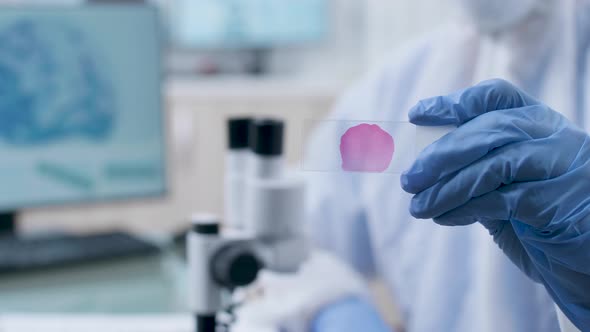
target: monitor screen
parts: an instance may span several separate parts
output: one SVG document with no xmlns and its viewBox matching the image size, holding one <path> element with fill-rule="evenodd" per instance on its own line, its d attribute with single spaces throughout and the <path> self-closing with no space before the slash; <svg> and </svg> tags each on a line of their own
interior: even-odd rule
<svg viewBox="0 0 590 332">
<path fill-rule="evenodd" d="M 172 10 L 172 18 L 169 23 L 173 42 L 181 47 L 194 48 L 260 47 L 269 47 L 317 41 L 323 38 L 327 29 L 327 0 L 178 0 Z"/>
<path fill-rule="evenodd" d="M 39 205 L 85 202 L 164 194 L 165 189 L 165 169 L 163 121 L 160 96 L 160 53 L 158 35 L 157 14 L 153 8 L 142 6 L 101 6 L 70 7 L 13 7 L 0 9 L 0 209 L 5 211 Z"/>
</svg>

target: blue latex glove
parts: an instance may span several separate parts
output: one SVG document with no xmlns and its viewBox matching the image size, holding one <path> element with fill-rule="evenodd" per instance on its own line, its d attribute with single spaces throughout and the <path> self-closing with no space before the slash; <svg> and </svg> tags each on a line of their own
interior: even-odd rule
<svg viewBox="0 0 590 332">
<path fill-rule="evenodd" d="M 392 329 L 388 327 L 370 303 L 357 297 L 350 297 L 328 306 L 319 312 L 313 320 L 311 326 L 311 332 L 356 332 L 360 331 L 375 332 L 392 332 Z"/>
<path fill-rule="evenodd" d="M 583 331 L 590 331 L 590 137 L 564 117 L 505 81 L 491 80 L 450 95 L 423 100 L 410 111 L 410 121 L 415 124 L 428 126 L 455 125 L 459 127 L 427 147 L 419 156 L 411 168 L 401 176 L 403 190 L 416 195 L 412 199 L 410 211 L 413 216 L 424 219 L 431 218 L 440 225 L 465 225 L 479 222 L 487 228 L 497 244 L 514 263 L 531 278 L 544 284 L 555 301 L 573 323 Z"/>
</svg>

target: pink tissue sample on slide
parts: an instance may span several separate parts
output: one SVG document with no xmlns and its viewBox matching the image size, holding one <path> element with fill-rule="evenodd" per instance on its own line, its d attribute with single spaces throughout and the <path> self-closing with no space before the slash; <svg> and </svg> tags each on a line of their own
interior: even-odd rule
<svg viewBox="0 0 590 332">
<path fill-rule="evenodd" d="M 361 124 L 350 128 L 342 135 L 340 142 L 340 150 L 342 161 L 342 170 L 352 172 L 383 172 L 388 169 L 392 159 L 395 147 L 392 136 L 376 124 Z"/>
</svg>

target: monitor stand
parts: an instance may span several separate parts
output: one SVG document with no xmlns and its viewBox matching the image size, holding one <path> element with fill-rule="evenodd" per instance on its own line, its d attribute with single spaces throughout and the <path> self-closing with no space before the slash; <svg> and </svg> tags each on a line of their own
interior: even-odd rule
<svg viewBox="0 0 590 332">
<path fill-rule="evenodd" d="M 250 49 L 249 52 L 251 58 L 250 62 L 246 66 L 246 72 L 251 75 L 256 76 L 261 76 L 267 74 L 269 70 L 268 66 L 269 64 L 269 58 L 271 51 L 270 49 L 262 48 Z"/>
<path fill-rule="evenodd" d="M 17 232 L 17 223 L 18 213 L 15 211 L 11 211 L 7 212 L 1 212 L 0 215 L 0 236 L 7 235 L 15 235 Z"/>
</svg>

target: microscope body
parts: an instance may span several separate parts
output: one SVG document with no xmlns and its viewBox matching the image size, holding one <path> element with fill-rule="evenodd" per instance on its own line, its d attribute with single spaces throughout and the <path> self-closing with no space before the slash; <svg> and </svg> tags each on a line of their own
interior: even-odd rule
<svg viewBox="0 0 590 332">
<path fill-rule="evenodd" d="M 263 268 L 277 272 L 288 273 L 295 272 L 308 256 L 308 245 L 303 226 L 304 216 L 305 185 L 303 180 L 285 172 L 282 155 L 283 124 L 279 121 L 265 120 L 251 125 L 250 142 L 251 152 L 245 166 L 244 178 L 234 183 L 243 185 L 238 191 L 243 197 L 238 197 L 232 192 L 232 201 L 240 200 L 239 209 L 230 214 L 232 218 L 240 217 L 239 227 L 231 227 L 237 224 L 235 219 L 222 233 L 220 219 L 210 215 L 197 215 L 192 218 L 192 229 L 187 236 L 191 307 L 197 318 L 197 332 L 216 332 L 216 314 L 224 310 L 230 303 L 231 292 L 236 288 L 246 286 L 255 281 L 258 273 Z"/>
<path fill-rule="evenodd" d="M 187 253 L 189 273 L 189 305 L 196 317 L 196 331 L 202 332 L 211 331 L 216 331 L 216 314 L 224 305 L 224 293 L 222 287 L 215 282 L 213 278 L 209 267 L 211 255 L 219 249 L 222 243 L 219 233 L 219 223 L 215 216 L 193 216 L 192 220 L 193 224 L 191 229 L 187 235 Z"/>
<path fill-rule="evenodd" d="M 187 236 L 187 254 L 189 269 L 189 304 L 196 317 L 196 331 L 203 332 L 217 331 L 217 314 L 227 309 L 231 302 L 231 292 L 236 288 L 246 286 L 255 281 L 258 273 L 264 267 L 256 246 L 256 242 L 251 238 L 233 235 L 225 235 L 220 232 L 220 220 L 214 215 L 196 215 L 192 217 L 193 225 Z"/>
</svg>

